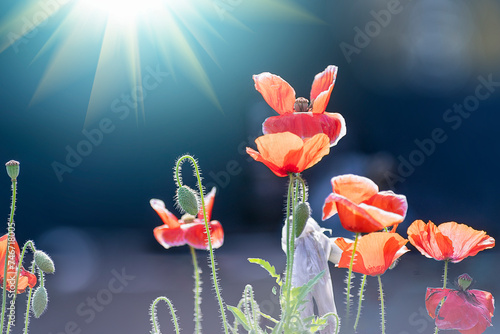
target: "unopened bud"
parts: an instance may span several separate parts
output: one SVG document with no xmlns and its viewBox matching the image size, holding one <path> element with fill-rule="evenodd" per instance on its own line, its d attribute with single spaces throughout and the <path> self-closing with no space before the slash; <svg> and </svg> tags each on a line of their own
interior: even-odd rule
<svg viewBox="0 0 500 334">
<path fill-rule="evenodd" d="M 55 269 L 54 263 L 50 257 L 49 256 L 49 255 L 42 251 L 37 250 L 34 255 L 34 259 L 36 264 L 40 269 L 41 270 L 46 273 L 54 273 Z"/>
<path fill-rule="evenodd" d="M 464 291 L 468 289 L 471 284 L 473 280 L 467 273 L 460 275 L 458 278 L 458 284 L 461 290 Z"/>
<path fill-rule="evenodd" d="M 20 168 L 20 164 L 19 162 L 14 160 L 10 160 L 5 164 L 6 166 L 7 173 L 12 180 L 16 180 L 19 174 Z"/>
<path fill-rule="evenodd" d="M 38 319 L 45 310 L 46 310 L 47 306 L 48 299 L 47 292 L 46 288 L 43 286 L 39 286 L 35 291 L 32 298 L 32 307 L 34 315 Z"/>
<path fill-rule="evenodd" d="M 304 229 L 308 219 L 309 219 L 310 215 L 310 208 L 308 203 L 306 202 L 299 202 L 296 207 L 294 212 L 295 220 L 295 237 L 299 237 Z"/>
<path fill-rule="evenodd" d="M 309 102 L 306 98 L 302 97 L 298 97 L 300 98 L 297 98 L 294 104 L 294 108 L 295 112 L 307 112 L 309 108 Z"/>
<path fill-rule="evenodd" d="M 183 185 L 177 189 L 177 200 L 178 204 L 183 211 L 194 216 L 198 214 L 199 208 L 199 202 L 198 197 L 194 190 L 188 187 Z"/>
</svg>

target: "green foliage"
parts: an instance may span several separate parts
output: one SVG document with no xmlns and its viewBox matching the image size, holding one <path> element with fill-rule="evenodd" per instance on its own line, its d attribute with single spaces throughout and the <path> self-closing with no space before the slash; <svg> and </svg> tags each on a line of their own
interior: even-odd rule
<svg viewBox="0 0 500 334">
<path fill-rule="evenodd" d="M 276 271 L 275 267 L 271 265 L 268 261 L 262 259 L 256 258 L 248 258 L 249 263 L 254 263 L 259 265 L 267 271 L 272 277 L 276 279 L 276 283 L 280 286 L 282 286 L 282 282 L 281 277 L 280 275 L 276 273 Z"/>
</svg>

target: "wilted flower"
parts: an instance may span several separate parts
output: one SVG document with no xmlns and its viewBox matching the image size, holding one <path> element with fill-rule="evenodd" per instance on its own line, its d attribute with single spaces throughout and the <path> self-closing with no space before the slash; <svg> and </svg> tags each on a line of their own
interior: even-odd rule
<svg viewBox="0 0 500 334">
<path fill-rule="evenodd" d="M 315 76 L 310 95 L 311 101 L 310 106 L 308 100 L 302 97 L 296 98 L 294 89 L 284 80 L 279 76 L 266 72 L 253 76 L 255 87 L 262 95 L 266 101 L 281 116 L 275 116 L 267 118 L 263 124 L 263 134 L 269 134 L 287 132 L 291 132 L 297 135 L 303 139 L 309 138 L 319 133 L 325 133 L 329 138 L 330 146 L 335 145 L 346 133 L 346 128 L 344 119 L 339 113 L 331 113 L 325 112 L 335 81 L 337 73 L 337 66 L 330 65 L 322 72 Z"/>
<path fill-rule="evenodd" d="M 167 249 L 174 246 L 181 246 L 187 244 L 197 249 L 208 249 L 208 242 L 203 215 L 203 211 L 201 208 L 197 218 L 188 214 L 184 215 L 180 220 L 173 214 L 165 208 L 164 202 L 158 199 L 151 199 L 150 203 L 153 209 L 158 213 L 164 224 L 154 229 L 154 235 L 158 242 Z M 213 248 L 218 248 L 223 245 L 224 235 L 222 225 L 216 220 L 210 221 L 216 189 L 215 186 L 205 197 L 205 204 L 207 220 L 209 223 L 210 234 Z"/>
<path fill-rule="evenodd" d="M 291 173 L 299 173 L 319 162 L 323 157 L 329 153 L 329 146 L 328 137 L 324 134 L 316 134 L 311 138 L 303 140 L 298 136 L 290 132 L 284 132 L 282 133 L 270 134 L 259 137 L 255 140 L 257 145 L 258 151 L 252 149 L 247 147 L 246 152 L 254 159 L 265 164 L 276 176 L 284 177 Z"/>
<path fill-rule="evenodd" d="M 349 174 L 335 177 L 331 179 L 333 191 L 326 199 L 323 208 L 323 221 L 338 213 L 341 224 L 348 231 L 359 233 L 368 233 L 378 231 L 391 226 L 395 227 L 404 220 L 408 206 L 405 195 L 398 195 L 390 191 L 383 191 L 379 192 L 378 186 L 371 180 L 365 177 Z"/>
<path fill-rule="evenodd" d="M 459 224 L 455 222 L 451 222 L 443 223 L 437 226 L 430 221 L 427 225 L 421 220 L 415 220 L 409 227 L 407 231 L 408 237 L 410 241 L 424 256 L 438 260 L 448 260 L 455 263 L 462 261 L 465 257 L 474 256 L 480 251 L 495 247 L 495 239 L 487 235 L 486 232 L 476 230 L 464 224 Z"/>
</svg>

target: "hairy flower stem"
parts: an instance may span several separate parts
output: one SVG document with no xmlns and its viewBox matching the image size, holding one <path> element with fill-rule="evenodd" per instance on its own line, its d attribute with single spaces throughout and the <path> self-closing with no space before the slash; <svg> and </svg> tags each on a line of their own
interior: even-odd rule
<svg viewBox="0 0 500 334">
<path fill-rule="evenodd" d="M 12 195 L 11 210 L 9 218 L 8 227 L 7 247 L 4 262 L 5 260 L 4 269 L 4 275 L 2 297 L 2 309 L 0 321 L 0 333 L 3 333 L 4 325 L 7 291 L 7 272 L 8 258 L 10 247 L 10 243 L 13 237 L 14 233 L 14 214 L 16 201 L 17 189 L 16 191 L 17 183 L 17 179 L 11 179 L 12 183 Z"/>
<path fill-rule="evenodd" d="M 380 296 L 381 317 L 381 333 L 384 334 L 385 334 L 385 315 L 384 300 L 382 283 L 381 279 L 381 275 L 378 275 L 379 290 Z"/>
<path fill-rule="evenodd" d="M 151 306 L 151 321 L 153 328 L 153 334 L 158 334 L 160 333 L 159 329 L 159 325 L 157 320 L 156 311 L 157 304 L 161 301 L 165 301 L 169 307 L 172 318 L 173 323 L 175 328 L 176 334 L 180 334 L 180 331 L 176 314 L 175 315 L 175 310 L 171 302 L 168 298 L 164 297 L 157 297 L 153 302 Z"/>
<path fill-rule="evenodd" d="M 184 155 L 178 159 L 175 169 L 175 176 L 177 181 L 178 187 L 182 187 L 182 182 L 180 176 L 180 167 L 183 161 L 189 159 L 195 171 L 195 175 L 197 179 L 198 183 L 198 187 L 200 194 L 201 200 L 201 204 L 207 237 L 209 252 L 209 256 L 211 265 L 212 275 L 211 275 L 217 298 L 219 305 L 225 334 L 229 334 L 227 321 L 225 311 L 224 305 L 218 283 L 216 267 L 211 239 L 210 230 L 208 223 L 204 198 L 203 186 L 201 180 L 201 173 L 199 169 L 198 165 L 195 159 L 190 155 Z"/>
<path fill-rule="evenodd" d="M 449 260 L 445 260 L 444 263 L 445 263 L 444 266 L 443 283 L 443 289 L 446 289 L 447 284 L 447 280 L 448 266 Z M 436 334 L 439 332 L 439 328 L 436 326 L 435 330 L 435 334 Z M 443 298 L 440 303 L 440 306 L 442 306 L 444 302 L 444 298 Z"/>
<path fill-rule="evenodd" d="M 31 303 L 31 299 L 33 288 L 29 288 L 26 311 L 25 318 L 25 327 L 23 333 L 24 334 L 28 334 L 29 317 L 30 313 Z M 35 262 L 33 261 L 31 269 L 31 273 L 34 274 L 35 272 Z"/>
<path fill-rule="evenodd" d="M 194 272 L 195 285 L 194 290 L 194 311 L 195 329 L 195 333 L 201 334 L 201 321 L 202 317 L 201 310 L 201 290 L 200 269 L 199 269 L 196 255 L 195 250 L 192 246 L 189 246 L 192 257 Z"/>
<path fill-rule="evenodd" d="M 33 253 L 37 250 L 36 249 L 32 241 L 27 241 L 24 245 L 20 256 L 19 263 L 17 268 L 17 272 L 14 291 L 16 291 L 17 292 L 20 273 L 24 257 L 27 247 L 30 247 Z M 6 334 L 10 334 L 11 321 L 8 321 L 7 324 Z M 15 293 L 12 299 L 11 304 L 15 305 L 16 297 L 17 297 L 17 293 Z M 41 277 L 42 281 L 40 283 L 43 287 L 43 274 Z M 29 313 L 29 308 L 26 316 L 27 317 Z"/>
<path fill-rule="evenodd" d="M 350 312 L 351 300 L 350 302 L 351 293 L 350 295 L 351 285 L 352 269 L 353 267 L 356 249 L 359 236 L 359 232 L 358 231 L 355 235 L 355 239 L 354 241 L 352 255 L 350 261 L 348 275 L 347 281 L 346 304 L 346 322 L 347 326 L 349 323 Z"/>
<path fill-rule="evenodd" d="M 354 330 L 355 332 L 360 318 L 362 303 L 366 280 L 367 275 L 363 275 L 363 277 L 359 292 L 358 308 L 357 313 L 356 319 L 354 325 Z"/>
</svg>

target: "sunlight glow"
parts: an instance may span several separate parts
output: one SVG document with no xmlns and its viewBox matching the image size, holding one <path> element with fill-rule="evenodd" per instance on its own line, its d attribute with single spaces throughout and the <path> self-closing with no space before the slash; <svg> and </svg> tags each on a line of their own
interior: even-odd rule
<svg viewBox="0 0 500 334">
<path fill-rule="evenodd" d="M 160 9 L 163 5 L 162 0 L 80 0 L 86 9 L 92 11 L 96 10 L 105 13 L 111 21 L 112 20 L 127 22 L 133 21 L 138 17 L 146 15 L 150 12 Z"/>
</svg>

